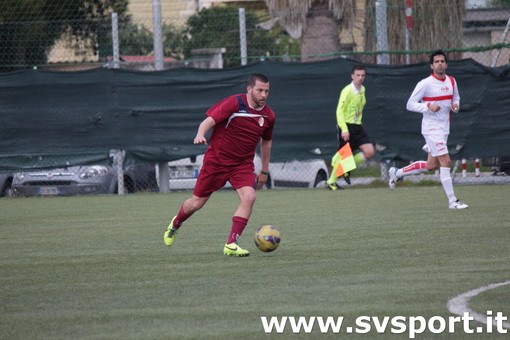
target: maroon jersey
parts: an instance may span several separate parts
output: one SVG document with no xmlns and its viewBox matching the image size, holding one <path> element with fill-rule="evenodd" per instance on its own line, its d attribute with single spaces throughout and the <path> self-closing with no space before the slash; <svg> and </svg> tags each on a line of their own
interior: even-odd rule
<svg viewBox="0 0 510 340">
<path fill-rule="evenodd" d="M 214 119 L 215 123 L 210 140 L 210 145 L 206 154 L 212 153 L 220 164 L 228 166 L 237 165 L 247 161 L 253 161 L 257 145 L 262 137 L 265 140 L 271 140 L 275 119 L 275 114 L 267 104 L 260 110 L 256 110 L 249 107 L 246 94 L 239 94 L 230 96 L 224 99 L 212 107 L 207 111 L 206 115 Z"/>
</svg>

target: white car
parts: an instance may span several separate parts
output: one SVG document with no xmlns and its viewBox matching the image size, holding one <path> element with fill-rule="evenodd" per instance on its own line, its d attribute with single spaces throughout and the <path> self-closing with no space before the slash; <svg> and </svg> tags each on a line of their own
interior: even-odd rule
<svg viewBox="0 0 510 340">
<path fill-rule="evenodd" d="M 284 162 L 280 162 L 270 163 L 268 182 L 265 186 L 269 189 L 274 188 L 287 188 L 291 187 L 296 188 L 300 187 L 305 188 L 324 188 L 328 175 L 328 170 L 325 161 L 321 159 L 312 159 L 301 161 L 295 160 Z M 197 156 L 181 159 L 174 161 L 168 162 L 169 170 L 169 190 L 191 190 L 195 187 L 196 179 L 201 168 L 203 161 L 204 155 L 202 154 Z M 260 156 L 256 155 L 254 159 L 255 168 L 255 172 L 259 174 L 261 167 L 261 161 Z M 157 166 L 156 169 L 156 176 L 159 185 L 159 174 Z M 225 188 L 231 188 L 230 184 L 226 183 Z"/>
<path fill-rule="evenodd" d="M 308 160 L 296 160 L 281 162 L 270 163 L 269 169 L 271 185 L 272 188 L 287 188 L 291 187 L 296 188 L 324 188 L 329 175 L 327 165 L 323 159 L 312 159 Z"/>
</svg>

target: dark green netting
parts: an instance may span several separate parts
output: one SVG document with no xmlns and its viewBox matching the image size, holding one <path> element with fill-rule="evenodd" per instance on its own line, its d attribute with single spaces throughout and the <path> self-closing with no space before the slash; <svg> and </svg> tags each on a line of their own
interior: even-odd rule
<svg viewBox="0 0 510 340">
<path fill-rule="evenodd" d="M 109 149 L 125 149 L 128 159 L 156 162 L 172 160 L 204 152 L 205 147 L 192 144 L 198 126 L 209 107 L 228 95 L 245 92 L 247 76 L 256 71 L 268 75 L 271 82 L 271 93 L 268 102 L 277 115 L 273 146 L 272 161 L 280 161 L 292 159 L 321 158 L 329 159 L 336 150 L 335 111 L 340 90 L 350 81 L 351 67 L 357 62 L 347 59 L 335 59 L 313 63 L 288 63 L 264 62 L 235 69 L 207 70 L 186 68 L 155 72 L 135 72 L 123 70 L 101 69 L 77 72 L 55 72 L 40 70 L 21 71 L 0 75 L 0 170 L 7 170 L 43 167 L 37 156 L 52 157 L 50 167 L 83 161 L 90 162 L 92 154 L 108 158 Z M 470 59 L 449 62 L 448 73 L 457 79 L 461 97 L 461 112 L 453 115 L 449 145 L 454 158 L 510 154 L 510 67 L 487 68 Z M 421 114 L 406 111 L 406 102 L 417 82 L 429 75 L 430 65 L 424 63 L 406 66 L 389 66 L 367 65 L 367 101 L 363 122 L 366 130 L 378 145 L 378 159 L 416 159 L 425 157 L 420 148 L 424 142 L 420 133 Z"/>
</svg>

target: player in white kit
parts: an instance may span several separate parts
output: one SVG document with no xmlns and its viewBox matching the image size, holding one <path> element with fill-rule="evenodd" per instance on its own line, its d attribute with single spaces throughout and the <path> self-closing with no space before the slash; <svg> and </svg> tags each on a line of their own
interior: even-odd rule
<svg viewBox="0 0 510 340">
<path fill-rule="evenodd" d="M 450 173 L 451 160 L 447 148 L 447 141 L 450 130 L 450 112 L 458 112 L 460 100 L 457 84 L 454 78 L 446 74 L 447 62 L 447 55 L 439 49 L 430 56 L 430 63 L 432 74 L 418 83 L 407 103 L 407 110 L 423 114 L 421 132 L 427 144 L 422 148 L 428 153 L 427 161 L 418 161 L 399 169 L 393 167 L 389 169 L 389 189 L 394 190 L 397 182 L 402 180 L 406 176 L 439 169 L 441 182 L 448 199 L 448 205 L 450 209 L 465 209 L 469 206 L 457 199 L 454 192 L 452 179 Z"/>
</svg>

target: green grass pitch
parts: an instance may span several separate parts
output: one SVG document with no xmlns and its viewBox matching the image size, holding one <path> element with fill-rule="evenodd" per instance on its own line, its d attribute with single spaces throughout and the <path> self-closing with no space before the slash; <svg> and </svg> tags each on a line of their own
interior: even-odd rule
<svg viewBox="0 0 510 340">
<path fill-rule="evenodd" d="M 266 338 L 260 316 L 343 316 L 351 326 L 357 316 L 452 316 L 445 306 L 450 298 L 478 287 L 510 280 L 510 186 L 456 186 L 456 195 L 470 205 L 469 210 L 449 211 L 442 187 L 436 186 L 399 188 L 394 192 L 382 188 L 335 191 L 317 190 L 271 190 L 259 192 L 250 222 L 240 240 L 240 245 L 252 251 L 248 258 L 233 258 L 222 255 L 238 196 L 232 190 L 215 193 L 205 207 L 184 224 L 171 248 L 163 244 L 163 232 L 170 219 L 190 193 L 142 194 L 119 196 L 22 198 L 0 199 L 0 339 L 217 339 L 230 338 L 251 339 Z M 472 297 L 468 307 L 483 314 L 488 310 L 499 311 L 510 317 L 510 284 Z M 262 253 L 253 244 L 253 232 L 262 224 L 275 225 L 283 235 L 280 246 L 274 253 Z M 371 332 L 357 338 L 408 338 L 406 333 L 398 336 Z M 288 326 L 280 338 L 308 338 L 319 333 L 295 335 Z M 457 326 L 455 334 L 434 335 L 434 338 L 467 338 Z M 474 334 L 469 339 L 499 337 L 494 334 Z M 426 334 L 416 338 L 429 339 L 433 334 Z M 338 333 L 324 336 L 338 338 Z"/>
</svg>

